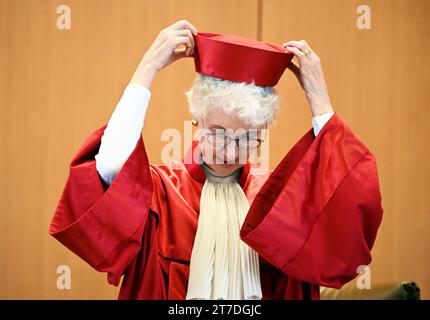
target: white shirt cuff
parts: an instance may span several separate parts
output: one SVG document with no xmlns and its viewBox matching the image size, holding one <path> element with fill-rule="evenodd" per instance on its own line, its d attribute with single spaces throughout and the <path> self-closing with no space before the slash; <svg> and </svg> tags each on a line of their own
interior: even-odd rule
<svg viewBox="0 0 430 320">
<path fill-rule="evenodd" d="M 334 114 L 332 111 L 331 113 L 327 113 L 322 115 L 316 116 L 312 118 L 312 124 L 315 138 L 324 126 L 330 119 Z"/>
</svg>

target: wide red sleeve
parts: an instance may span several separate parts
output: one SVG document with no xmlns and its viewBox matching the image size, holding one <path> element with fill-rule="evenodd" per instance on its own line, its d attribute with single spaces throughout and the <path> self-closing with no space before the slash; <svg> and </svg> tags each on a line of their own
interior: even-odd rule
<svg viewBox="0 0 430 320">
<path fill-rule="evenodd" d="M 369 264 L 371 260 L 371 252 L 383 213 L 375 158 L 336 113 L 327 123 L 315 139 L 311 129 L 291 150 L 276 168 L 256 197 L 251 206 L 240 233 L 242 240 L 275 266 L 292 277 L 309 283 L 338 288 L 355 277 L 359 266 Z"/>
<path fill-rule="evenodd" d="M 142 137 L 114 180 L 107 189 L 104 185 L 96 168 L 95 156 L 98 152 L 105 125 L 90 135 L 78 151 L 71 162 L 69 174 L 51 223 L 49 233 L 98 271 L 108 272 L 108 282 L 117 286 L 122 275 L 135 258 L 141 248 L 142 238 L 149 212 L 154 187 L 147 156 Z"/>
</svg>

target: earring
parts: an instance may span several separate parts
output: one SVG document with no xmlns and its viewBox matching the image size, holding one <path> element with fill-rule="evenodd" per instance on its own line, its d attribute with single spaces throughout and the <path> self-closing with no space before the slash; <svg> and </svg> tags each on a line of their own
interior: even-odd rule
<svg viewBox="0 0 430 320">
<path fill-rule="evenodd" d="M 198 120 L 193 119 L 192 121 L 192 125 L 195 126 L 199 125 L 198 124 Z"/>
</svg>

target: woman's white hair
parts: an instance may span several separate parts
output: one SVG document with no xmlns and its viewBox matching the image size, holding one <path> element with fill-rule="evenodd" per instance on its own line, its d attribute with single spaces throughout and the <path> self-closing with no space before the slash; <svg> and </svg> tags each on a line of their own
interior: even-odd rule
<svg viewBox="0 0 430 320">
<path fill-rule="evenodd" d="M 249 84 L 241 82 L 234 82 L 198 73 L 190 90 L 185 93 L 187 98 L 191 115 L 196 119 L 202 119 L 207 113 L 209 107 L 222 107 L 226 113 L 234 113 L 243 121 L 253 127 L 260 127 L 266 123 L 269 124 L 274 121 L 279 110 L 279 102 L 280 98 L 273 87 L 268 87 L 258 86 L 253 83 Z"/>
</svg>

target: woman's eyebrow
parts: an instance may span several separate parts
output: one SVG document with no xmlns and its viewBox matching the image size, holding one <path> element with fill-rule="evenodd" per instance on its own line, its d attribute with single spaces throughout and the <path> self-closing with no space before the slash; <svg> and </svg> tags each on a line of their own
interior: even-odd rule
<svg viewBox="0 0 430 320">
<path fill-rule="evenodd" d="M 255 132 L 256 129 L 250 129 L 248 130 L 244 133 L 235 137 L 236 138 L 240 138 L 246 136 L 247 136 L 251 133 Z M 220 125 L 215 125 L 217 124 L 209 126 L 209 128 L 210 130 L 215 129 L 227 130 L 227 129 Z"/>
<path fill-rule="evenodd" d="M 225 128 L 223 126 L 219 125 L 212 125 L 208 128 L 211 129 L 224 129 L 225 131 Z"/>
</svg>

